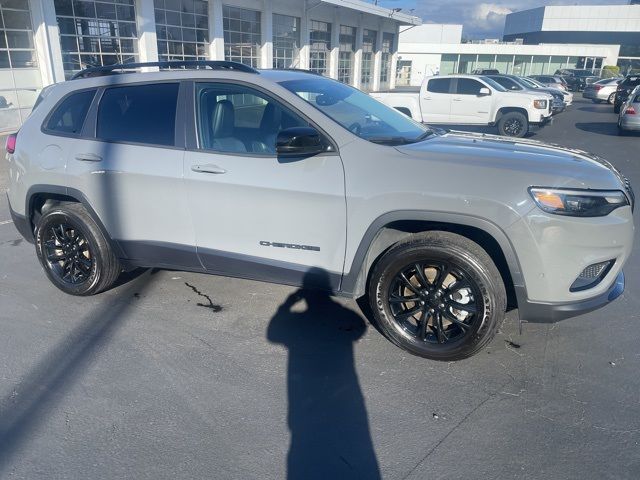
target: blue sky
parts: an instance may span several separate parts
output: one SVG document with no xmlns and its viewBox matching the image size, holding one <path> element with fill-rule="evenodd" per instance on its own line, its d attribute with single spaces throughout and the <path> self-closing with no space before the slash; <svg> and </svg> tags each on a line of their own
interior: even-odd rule
<svg viewBox="0 0 640 480">
<path fill-rule="evenodd" d="M 628 4 L 628 0 L 590 0 L 568 1 L 545 1 L 535 2 L 524 0 L 495 0 L 484 2 L 480 0 L 380 0 L 377 4 L 389 8 L 402 8 L 406 14 L 413 8 L 415 15 L 422 17 L 424 22 L 435 23 L 455 23 L 464 25 L 463 35 L 470 38 L 501 38 L 504 24 L 504 19 L 507 14 L 512 12 L 546 5 L 621 4 Z"/>
</svg>

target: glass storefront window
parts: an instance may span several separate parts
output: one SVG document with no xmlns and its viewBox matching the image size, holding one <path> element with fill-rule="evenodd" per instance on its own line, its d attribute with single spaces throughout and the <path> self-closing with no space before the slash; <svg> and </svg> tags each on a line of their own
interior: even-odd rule
<svg viewBox="0 0 640 480">
<path fill-rule="evenodd" d="M 440 75 L 447 75 L 457 73 L 458 55 L 456 54 L 444 54 L 441 56 L 440 69 Z"/>
<path fill-rule="evenodd" d="M 549 56 L 533 56 L 533 61 L 531 65 L 531 70 L 527 75 L 539 75 L 549 73 L 548 71 L 549 60 Z"/>
<path fill-rule="evenodd" d="M 324 22 L 314 21 L 312 19 L 310 33 L 310 70 L 326 76 L 329 72 L 329 68 L 331 44 L 331 24 Z"/>
<path fill-rule="evenodd" d="M 478 57 L 475 67 L 475 69 L 490 69 L 495 67 L 493 65 L 494 61 L 494 55 L 479 54 Z"/>
<path fill-rule="evenodd" d="M 459 60 L 458 65 L 458 69 L 457 73 L 466 74 L 470 73 L 474 70 L 474 66 L 476 61 L 476 54 L 461 54 Z"/>
<path fill-rule="evenodd" d="M 381 52 L 381 62 L 380 79 L 381 87 L 385 87 L 388 85 L 390 78 L 390 73 L 392 60 L 392 56 L 394 47 L 394 34 L 390 33 L 383 33 L 382 39 Z"/>
<path fill-rule="evenodd" d="M 278 14 L 273 14 L 273 68 L 292 68 L 297 66 L 300 46 L 300 18 Z"/>
<path fill-rule="evenodd" d="M 495 63 L 493 68 L 497 69 L 500 73 L 505 74 L 510 74 L 512 71 L 513 55 L 497 55 Z"/>
<path fill-rule="evenodd" d="M 513 68 L 513 75 L 526 76 L 530 74 L 532 55 L 516 55 L 515 58 Z"/>
<path fill-rule="evenodd" d="M 399 59 L 397 62 L 396 73 L 396 86 L 409 86 L 411 82 L 412 61 L 408 60 L 403 60 Z"/>
<path fill-rule="evenodd" d="M 170 60 L 203 60 L 207 58 L 208 35 L 208 5 L 206 0 L 154 0 L 157 39 L 159 60 L 163 61 Z"/>
<path fill-rule="evenodd" d="M 549 74 L 554 75 L 556 71 L 563 69 L 566 66 L 567 58 L 566 56 L 552 56 L 551 59 L 548 72 Z"/>
<path fill-rule="evenodd" d="M 9 1 L 0 1 L 0 68 L 33 68 L 37 66 L 29 5 L 28 0 L 13 0 Z"/>
<path fill-rule="evenodd" d="M 236 61 L 254 67 L 260 67 L 261 31 L 261 13 L 258 11 L 223 5 L 223 23 L 224 41 L 225 59 L 229 61 Z"/>
<path fill-rule="evenodd" d="M 584 62 L 584 57 L 569 57 L 567 61 L 567 65 L 566 68 L 583 68 L 578 66 L 583 62 Z"/>
<path fill-rule="evenodd" d="M 363 31 L 362 60 L 361 69 L 361 89 L 366 90 L 370 89 L 373 75 L 374 57 L 377 47 L 376 43 L 377 31 L 365 29 Z"/>
<path fill-rule="evenodd" d="M 339 44 L 339 55 L 338 76 L 338 80 L 347 84 L 352 84 L 353 61 L 356 39 L 356 28 L 342 25 L 340 27 Z"/>
<path fill-rule="evenodd" d="M 74 73 L 86 67 L 136 62 L 138 58 L 136 19 L 134 0 L 117 0 L 113 3 L 100 3 L 92 0 L 84 1 L 54 0 L 59 29 L 64 69 L 66 78 L 70 78 Z"/>
</svg>

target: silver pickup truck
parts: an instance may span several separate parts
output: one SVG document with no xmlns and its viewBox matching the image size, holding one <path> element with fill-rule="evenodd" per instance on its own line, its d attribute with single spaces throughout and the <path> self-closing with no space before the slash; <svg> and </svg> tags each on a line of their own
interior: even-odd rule
<svg viewBox="0 0 640 480">
<path fill-rule="evenodd" d="M 545 125 L 551 118 L 553 97 L 546 92 L 510 91 L 487 76 L 452 75 L 442 76 L 426 77 L 419 89 L 406 89 L 384 92 L 373 92 L 372 96 L 383 103 L 404 113 L 417 121 L 432 124 L 459 124 L 496 126 L 501 136 L 522 137 L 528 133 L 531 125 Z"/>
</svg>

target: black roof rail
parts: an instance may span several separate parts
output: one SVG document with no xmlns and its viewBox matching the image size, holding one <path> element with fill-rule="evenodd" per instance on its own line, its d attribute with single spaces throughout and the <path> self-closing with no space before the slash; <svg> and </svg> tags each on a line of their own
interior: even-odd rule
<svg viewBox="0 0 640 480">
<path fill-rule="evenodd" d="M 205 67 L 214 70 L 231 70 L 248 73 L 259 74 L 258 70 L 242 63 L 229 61 L 214 61 L 189 60 L 185 61 L 166 61 L 150 62 L 128 63 L 116 64 L 104 66 L 90 67 L 82 70 L 73 75 L 72 80 L 77 79 L 116 74 L 124 70 L 128 70 L 145 67 L 173 68 L 192 67 Z"/>
</svg>

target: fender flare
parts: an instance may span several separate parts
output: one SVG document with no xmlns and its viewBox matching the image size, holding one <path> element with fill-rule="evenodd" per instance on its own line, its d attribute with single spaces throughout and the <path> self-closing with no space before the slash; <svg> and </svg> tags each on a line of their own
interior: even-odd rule
<svg viewBox="0 0 640 480">
<path fill-rule="evenodd" d="M 33 228 L 32 210 L 34 197 L 39 194 L 47 194 L 62 195 L 76 199 L 87 211 L 91 217 L 96 223 L 107 241 L 118 258 L 125 259 L 127 258 L 124 252 L 118 243 L 112 239 L 99 216 L 92 207 L 86 196 L 79 190 L 73 188 L 56 185 L 44 184 L 34 184 L 28 189 L 25 201 L 25 215 L 29 223 Z"/>
<path fill-rule="evenodd" d="M 399 221 L 420 221 L 453 225 L 476 228 L 491 236 L 501 249 L 506 261 L 515 289 L 520 290 L 525 288 L 523 276 L 518 258 L 514 248 L 507 236 L 499 226 L 484 218 L 459 213 L 415 210 L 399 210 L 385 213 L 374 220 L 364 234 L 359 244 L 348 272 L 343 275 L 340 292 L 346 296 L 357 297 L 364 292 L 367 272 L 364 271 L 369 250 L 378 235 L 386 226 Z"/>
</svg>

